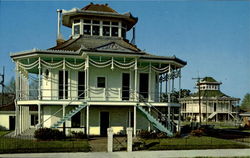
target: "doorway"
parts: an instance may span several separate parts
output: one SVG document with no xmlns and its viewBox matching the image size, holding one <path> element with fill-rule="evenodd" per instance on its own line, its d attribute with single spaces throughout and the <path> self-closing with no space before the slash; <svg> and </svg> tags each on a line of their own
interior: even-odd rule
<svg viewBox="0 0 250 158">
<path fill-rule="evenodd" d="M 76 114 L 72 116 L 71 121 L 71 127 L 75 128 L 79 128 L 81 124 L 81 112 L 80 112 L 76 113 Z"/>
<path fill-rule="evenodd" d="M 139 87 L 139 91 L 140 95 L 144 97 L 144 99 L 147 99 L 148 97 L 148 90 L 149 86 L 148 85 L 149 81 L 149 77 L 148 73 L 140 73 L 140 78 Z"/>
<path fill-rule="evenodd" d="M 15 130 L 15 116 L 9 116 L 9 130 Z"/>
<path fill-rule="evenodd" d="M 122 76 L 122 100 L 129 100 L 129 96 L 130 90 L 129 92 L 130 84 L 130 74 L 128 73 L 123 73 Z"/>
<path fill-rule="evenodd" d="M 107 128 L 109 128 L 109 112 L 100 112 L 100 132 L 101 136 L 107 136 Z"/>
</svg>

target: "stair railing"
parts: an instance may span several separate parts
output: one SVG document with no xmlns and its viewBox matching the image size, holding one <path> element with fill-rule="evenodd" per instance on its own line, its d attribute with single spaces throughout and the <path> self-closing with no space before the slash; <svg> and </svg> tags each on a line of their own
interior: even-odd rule
<svg viewBox="0 0 250 158">
<path fill-rule="evenodd" d="M 138 102 L 142 101 L 143 103 L 149 107 L 154 109 L 156 111 L 154 111 L 157 115 L 160 114 L 162 120 L 163 117 L 166 121 L 167 120 L 169 119 L 164 115 L 166 114 L 164 114 L 158 109 L 149 102 L 147 102 L 143 95 L 138 92 L 135 93 L 138 95 L 137 99 L 138 97 Z M 170 118 L 170 122 L 167 122 L 169 126 L 171 131 L 173 131 L 175 126 L 178 125 L 171 119 Z"/>
<path fill-rule="evenodd" d="M 35 127 L 37 128 L 41 128 L 41 125 L 45 123 L 47 121 L 53 117 L 61 111 L 64 109 L 62 108 L 65 108 L 72 103 L 77 100 L 78 100 L 78 98 L 84 94 L 85 94 L 85 90 L 84 92 L 80 94 L 72 100 L 64 107 L 61 108 L 50 116 L 50 117 L 43 121 Z"/>
</svg>

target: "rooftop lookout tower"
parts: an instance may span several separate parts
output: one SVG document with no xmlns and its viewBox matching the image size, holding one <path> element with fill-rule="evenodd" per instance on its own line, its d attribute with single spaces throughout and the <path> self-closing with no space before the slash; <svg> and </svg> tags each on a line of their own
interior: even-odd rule
<svg viewBox="0 0 250 158">
<path fill-rule="evenodd" d="M 62 24 L 67 27 L 72 28 L 72 38 L 77 38 L 79 35 L 96 37 L 99 36 L 104 37 L 108 37 L 121 38 L 126 39 L 126 32 L 130 30 L 137 22 L 138 18 L 132 16 L 132 14 L 130 13 L 121 14 L 117 12 L 108 6 L 108 4 L 96 4 L 90 3 L 90 4 L 81 9 L 74 8 L 68 11 L 62 10 L 58 10 L 59 16 L 59 23 L 60 25 L 60 19 L 61 15 L 60 15 L 62 12 Z M 59 26 L 58 32 L 60 35 L 60 26 Z"/>
</svg>

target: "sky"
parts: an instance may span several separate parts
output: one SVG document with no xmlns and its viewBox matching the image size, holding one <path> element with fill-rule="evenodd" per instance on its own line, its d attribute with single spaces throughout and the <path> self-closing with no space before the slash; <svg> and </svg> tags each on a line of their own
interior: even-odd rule
<svg viewBox="0 0 250 158">
<path fill-rule="evenodd" d="M 109 4 L 109 6 L 120 13 L 131 12 L 134 16 L 139 18 L 136 28 L 136 45 L 142 50 L 156 55 L 167 56 L 175 56 L 187 62 L 187 64 L 182 71 L 182 88 L 190 89 L 194 93 L 195 81 L 191 78 L 210 76 L 223 83 L 221 86 L 221 91 L 230 96 L 237 97 L 242 99 L 245 94 L 250 92 L 250 1 L 222 1 L 218 0 L 204 1 L 173 0 L 169 1 L 141 1 L 93 1 L 94 3 Z M 69 10 L 73 8 L 81 8 L 89 4 L 89 1 L 3 1 L 0 1 L 0 74 L 4 65 L 6 72 L 6 84 L 15 75 L 14 64 L 9 56 L 10 52 L 18 52 L 35 48 L 46 49 L 56 45 L 57 20 L 56 9 L 62 9 Z M 64 39 L 68 39 L 71 32 L 70 28 L 62 27 L 62 31 Z M 131 41 L 131 36 L 127 38 Z M 131 35 L 131 32 L 127 33 Z"/>
</svg>

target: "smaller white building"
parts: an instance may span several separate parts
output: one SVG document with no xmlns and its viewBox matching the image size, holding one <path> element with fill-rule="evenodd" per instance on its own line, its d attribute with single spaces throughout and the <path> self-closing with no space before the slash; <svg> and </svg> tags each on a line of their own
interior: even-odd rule
<svg viewBox="0 0 250 158">
<path fill-rule="evenodd" d="M 239 104 L 239 98 L 234 98 L 227 95 L 220 91 L 220 85 L 223 83 L 217 81 L 211 77 L 205 77 L 205 78 L 201 80 L 200 85 L 201 107 L 201 121 L 219 121 L 234 120 L 236 116 L 237 112 L 235 107 Z M 182 104 L 181 111 L 182 116 L 183 120 L 194 121 L 199 121 L 199 93 L 197 92 L 190 96 L 183 98 L 180 99 L 180 103 Z"/>
<path fill-rule="evenodd" d="M 13 100 L 12 102 L 8 104 L 4 104 L 3 106 L 0 106 L 0 131 L 3 130 L 15 130 L 15 125 L 16 119 L 15 121 L 16 116 L 15 105 Z M 31 106 L 30 110 L 29 108 L 29 113 L 27 117 L 28 117 L 28 121 L 27 123 L 30 128 L 35 127 L 35 126 L 38 122 L 38 116 L 37 107 L 35 106 Z"/>
</svg>

